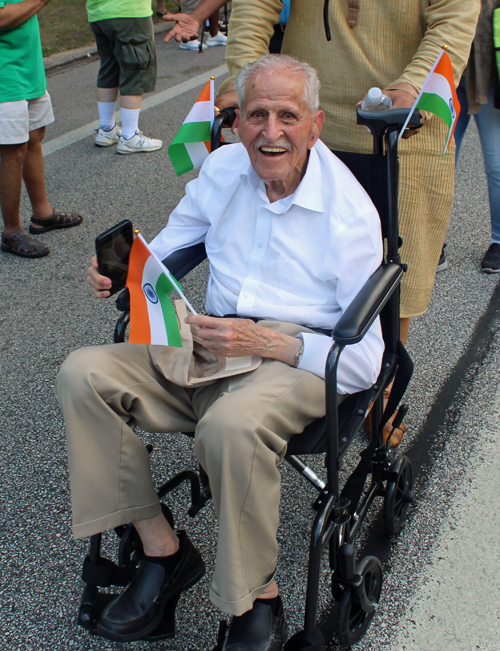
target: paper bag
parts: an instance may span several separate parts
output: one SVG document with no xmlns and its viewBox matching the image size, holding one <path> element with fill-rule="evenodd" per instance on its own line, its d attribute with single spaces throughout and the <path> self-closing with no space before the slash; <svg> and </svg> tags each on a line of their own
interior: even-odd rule
<svg viewBox="0 0 500 651">
<path fill-rule="evenodd" d="M 182 343 L 182 347 L 175 347 L 152 345 L 148 346 L 151 359 L 155 367 L 165 378 L 179 386 L 188 387 L 193 387 L 208 383 L 218 379 L 252 371 L 259 367 L 262 362 L 262 358 L 258 356 L 231 358 L 217 356 L 209 352 L 197 339 L 190 326 L 184 320 L 187 315 L 186 306 L 182 300 L 175 300 L 174 305 L 179 325 Z"/>
</svg>

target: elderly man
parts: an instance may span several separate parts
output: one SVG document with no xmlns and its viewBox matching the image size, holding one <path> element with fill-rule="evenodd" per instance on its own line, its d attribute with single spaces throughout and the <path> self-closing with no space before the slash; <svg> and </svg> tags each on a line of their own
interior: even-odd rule
<svg viewBox="0 0 500 651">
<path fill-rule="evenodd" d="M 226 357 L 256 355 L 264 358 L 258 369 L 191 389 L 176 386 L 160 374 L 152 362 L 155 347 L 121 344 L 73 352 L 61 370 L 57 385 L 68 433 L 75 538 L 84 537 L 132 521 L 142 540 L 145 554 L 133 582 L 103 611 L 99 630 L 104 635 L 120 641 L 136 639 L 155 629 L 168 599 L 195 583 L 204 571 L 203 562 L 183 531 L 176 535 L 162 514 L 150 476 L 148 453 L 133 431 L 134 424 L 152 432 L 194 431 L 196 456 L 209 477 L 219 524 L 217 558 L 210 594 L 213 603 L 233 618 L 223 646 L 224 651 L 281 649 L 286 633 L 283 608 L 275 580 L 280 476 L 277 466 L 291 437 L 325 413 L 324 370 L 334 324 L 383 258 L 379 219 L 371 201 L 348 170 L 319 139 L 324 116 L 318 109 L 319 80 L 314 69 L 289 57 L 269 55 L 242 69 L 236 80 L 240 109 L 235 123 L 242 143 L 225 146 L 210 155 L 196 180 L 188 184 L 187 193 L 151 246 L 159 256 L 204 240 L 211 267 L 206 299 L 207 313 L 218 316 L 189 316 L 186 321 L 199 327 L 198 335 L 209 352 Z M 342 395 L 368 388 L 378 376 L 383 350 L 380 326 L 377 321 L 362 342 L 345 350 L 340 362 L 338 390 Z M 108 297 L 110 281 L 97 273 L 95 259 L 87 277 L 96 297 Z"/>
<path fill-rule="evenodd" d="M 467 61 L 480 7 L 480 0 L 415 0 L 403 3 L 399 0 L 329 0 L 290 0 L 290 14 L 281 52 L 306 61 L 317 69 L 322 80 L 321 105 L 325 111 L 324 142 L 334 150 L 370 153 L 374 147 L 370 135 L 356 124 L 355 108 L 372 86 L 380 87 L 391 100 L 394 108 L 411 108 L 442 47 L 446 45 L 457 85 Z M 428 115 L 422 129 L 408 129 L 398 148 L 400 165 L 399 180 L 399 220 L 402 239 L 401 258 L 409 266 L 401 285 L 401 341 L 406 344 L 411 318 L 426 313 L 448 225 L 454 194 L 454 142 L 442 157 L 448 126 L 436 116 Z M 232 88 L 234 76 L 244 64 L 255 60 L 266 52 L 283 4 L 282 0 L 233 0 L 226 57 L 230 76 L 222 85 L 216 103 L 220 109 L 236 105 L 237 98 Z M 389 420 L 384 429 L 394 448 L 402 440 L 404 426 L 394 429 Z M 325 18 L 331 34 L 331 42 L 325 38 Z"/>
</svg>

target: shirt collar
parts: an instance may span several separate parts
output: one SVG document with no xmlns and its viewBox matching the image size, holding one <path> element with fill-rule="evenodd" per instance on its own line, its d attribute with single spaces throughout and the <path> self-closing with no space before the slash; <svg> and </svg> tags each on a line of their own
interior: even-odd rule
<svg viewBox="0 0 500 651">
<path fill-rule="evenodd" d="M 287 211 L 293 204 L 312 211 L 323 212 L 322 183 L 322 174 L 319 156 L 315 145 L 310 151 L 306 172 L 298 187 L 294 193 L 269 205 L 269 208 L 274 212 L 280 214 Z M 246 178 L 251 187 L 259 194 L 267 198 L 265 184 L 263 180 L 259 178 L 254 170 L 251 166 L 250 160 L 247 153 L 248 164 L 241 174 L 241 179 Z"/>
</svg>

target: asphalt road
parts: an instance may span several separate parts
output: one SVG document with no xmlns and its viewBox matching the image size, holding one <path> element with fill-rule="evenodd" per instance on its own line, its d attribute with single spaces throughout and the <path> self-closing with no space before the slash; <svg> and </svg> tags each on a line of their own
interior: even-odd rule
<svg viewBox="0 0 500 651">
<path fill-rule="evenodd" d="M 57 119 L 47 130 L 45 168 L 50 200 L 55 208 L 79 211 L 86 219 L 81 227 L 41 236 L 51 247 L 50 257 L 32 261 L 1 254 L 0 450 L 2 456 L 0 554 L 1 650 L 112 650 L 122 646 L 86 634 L 75 621 L 83 585 L 79 577 L 87 543 L 73 543 L 70 532 L 69 488 L 63 423 L 53 388 L 57 370 L 70 351 L 82 346 L 110 342 L 117 313 L 112 301 L 95 301 L 83 282 L 96 235 L 122 218 L 130 218 L 149 241 L 165 223 L 192 173 L 176 179 L 165 149 L 138 156 L 118 156 L 113 148 L 95 149 L 89 127 L 97 118 L 94 94 L 97 60 L 91 59 L 49 72 L 48 81 Z M 380 517 L 376 508 L 359 545 L 380 555 L 386 571 L 382 603 L 367 637 L 356 647 L 361 651 L 443 651 L 500 650 L 500 600 L 498 589 L 499 398 L 497 394 L 499 369 L 498 277 L 482 275 L 478 268 L 489 238 L 487 194 L 477 134 L 472 126 L 464 140 L 448 241 L 449 269 L 438 275 L 428 314 L 413 321 L 409 345 L 416 369 L 408 394 L 407 434 L 402 445 L 417 467 L 416 502 L 404 531 L 391 541 L 380 532 Z M 204 83 L 188 89 L 191 79 L 217 71 L 219 83 L 224 48 L 211 48 L 202 55 L 163 44 L 158 36 L 159 85 L 141 114 L 140 127 L 146 134 L 170 142 Z M 207 561 L 208 575 L 181 599 L 177 615 L 177 633 L 175 639 L 150 645 L 142 642 L 129 644 L 133 650 L 206 651 L 214 647 L 218 615 L 206 596 L 214 556 L 216 524 L 211 504 L 193 521 L 186 515 L 187 491 L 181 488 L 173 507 L 179 527 L 185 527 Z M 303 613 L 305 570 L 313 494 L 290 468 L 284 466 L 279 580 L 292 633 L 299 627 Z M 196 468 L 191 443 L 173 434 L 160 438 L 144 433 L 144 440 L 156 444 L 151 463 L 158 482 L 185 467 Z M 192 274 L 183 287 L 198 309 L 202 309 L 206 266 Z M 330 592 L 326 562 L 320 603 L 327 621 Z M 22 221 L 27 227 L 30 214 L 27 196 L 23 196 Z M 105 551 L 114 552 L 114 536 L 105 540 Z"/>
</svg>

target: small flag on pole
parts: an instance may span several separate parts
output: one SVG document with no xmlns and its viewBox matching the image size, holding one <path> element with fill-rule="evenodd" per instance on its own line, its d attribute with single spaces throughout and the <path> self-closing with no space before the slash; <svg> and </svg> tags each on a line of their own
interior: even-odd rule
<svg viewBox="0 0 500 651">
<path fill-rule="evenodd" d="M 400 140 L 415 108 L 430 112 L 438 116 L 448 125 L 449 129 L 443 155 L 447 149 L 455 128 L 460 111 L 460 106 L 456 92 L 452 66 L 448 55 L 443 48 L 430 71 L 399 135 Z"/>
<path fill-rule="evenodd" d="M 204 88 L 173 140 L 168 150 L 169 155 L 177 176 L 181 175 L 202 165 L 211 150 L 211 129 L 214 118 L 214 81 L 212 77 Z"/>
<path fill-rule="evenodd" d="M 130 328 L 129 343 L 161 345 L 182 347 L 180 331 L 175 309 L 168 295 L 174 290 L 181 296 L 193 314 L 197 314 L 184 295 L 181 286 L 148 246 L 142 235 L 138 234 L 133 243 L 130 255 L 127 282 L 130 294 Z"/>
</svg>

